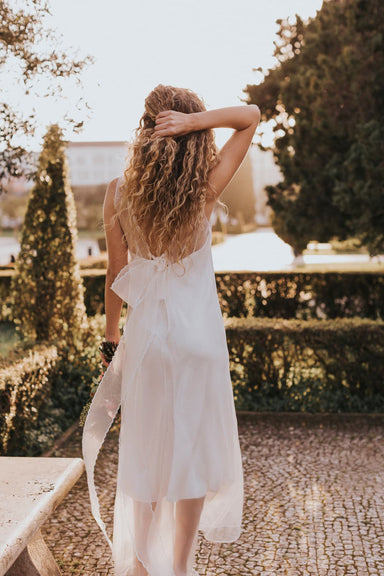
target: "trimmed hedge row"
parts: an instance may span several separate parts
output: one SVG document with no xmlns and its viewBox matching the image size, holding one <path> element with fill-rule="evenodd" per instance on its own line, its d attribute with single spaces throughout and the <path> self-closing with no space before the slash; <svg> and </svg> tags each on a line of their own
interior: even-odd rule
<svg viewBox="0 0 384 576">
<path fill-rule="evenodd" d="M 85 344 L 80 354 L 72 352 L 68 349 L 58 349 L 54 346 L 36 346 L 32 348 L 16 351 L 13 358 L 0 365 L 0 455 L 38 455 L 45 449 L 52 445 L 53 441 L 79 417 L 83 407 L 88 402 L 91 388 L 98 379 L 100 368 L 98 346 L 102 338 L 100 334 L 104 324 L 101 318 L 97 317 L 90 320 L 84 339 Z"/>
<path fill-rule="evenodd" d="M 375 319 L 384 319 L 384 273 L 372 272 L 345 272 L 301 273 L 289 272 L 216 272 L 215 277 L 221 309 L 224 317 L 252 317 L 316 319 L 361 317 Z M 82 273 L 85 289 L 85 301 L 88 315 L 92 315 L 104 312 L 104 293 L 105 271 L 95 270 Z"/>
<path fill-rule="evenodd" d="M 317 273 L 277 272 L 233 272 L 229 273 L 217 272 L 215 276 L 221 309 L 224 317 L 252 317 L 316 319 L 364 317 L 374 319 L 384 319 L 384 273 L 334 272 Z M 95 270 L 83 275 L 87 313 L 91 315 L 104 312 L 104 293 L 105 271 Z"/>
<path fill-rule="evenodd" d="M 255 317 L 315 319 L 364 317 L 374 319 L 384 319 L 384 272 L 293 272 L 254 272 L 216 273 L 216 281 L 222 312 L 225 317 Z"/>
<path fill-rule="evenodd" d="M 232 319 L 226 320 L 226 329 L 234 394 L 237 408 L 243 410 L 270 411 L 349 412 L 384 412 L 384 322 L 363 319 L 310 320 L 306 321 L 279 319 Z"/>
<path fill-rule="evenodd" d="M 51 384 L 54 370 L 57 362 L 57 350 L 55 346 L 39 346 L 25 352 L 24 357 L 7 366 L 0 368 L 0 454 L 25 454 L 29 443 L 28 436 L 35 426 L 46 401 L 51 396 L 52 388 Z"/>
<path fill-rule="evenodd" d="M 254 317 L 316 319 L 362 317 L 376 319 L 384 319 L 384 273 L 374 272 L 285 272 L 216 272 L 217 288 L 221 307 L 224 317 Z M 85 292 L 85 302 L 88 316 L 104 312 L 104 297 L 105 269 L 82 270 Z M 11 313 L 9 303 L 10 272 L 0 271 L 1 320 L 11 320 Z"/>
<path fill-rule="evenodd" d="M 231 373 L 237 410 L 265 411 L 338 412 L 384 412 L 384 322 L 364 319 L 308 320 L 232 318 L 225 321 Z M 0 367 L 0 454 L 19 455 L 35 455 L 46 449 L 61 432 L 79 417 L 82 408 L 89 399 L 89 392 L 99 373 L 99 357 L 97 349 L 104 323 L 102 317 L 96 316 L 92 321 L 86 347 L 80 356 L 69 356 L 67 352 L 57 350 L 55 346 L 36 347 L 28 352 L 25 358 L 17 359 L 11 365 Z"/>
</svg>

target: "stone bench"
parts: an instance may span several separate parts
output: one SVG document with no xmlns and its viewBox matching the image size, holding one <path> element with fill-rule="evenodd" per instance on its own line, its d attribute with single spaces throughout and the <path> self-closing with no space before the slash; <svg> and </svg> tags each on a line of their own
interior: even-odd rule
<svg viewBox="0 0 384 576">
<path fill-rule="evenodd" d="M 60 571 L 58 566 L 41 535 L 40 528 L 67 494 L 83 473 L 84 469 L 84 464 L 81 458 L 7 457 L 0 457 L 0 576 L 60 576 Z"/>
</svg>

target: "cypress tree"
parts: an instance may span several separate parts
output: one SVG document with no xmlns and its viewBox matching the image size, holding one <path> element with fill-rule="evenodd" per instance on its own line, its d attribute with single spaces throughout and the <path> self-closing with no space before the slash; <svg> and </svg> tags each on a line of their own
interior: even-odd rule
<svg viewBox="0 0 384 576">
<path fill-rule="evenodd" d="M 86 320 L 82 282 L 75 252 L 77 236 L 75 203 L 69 180 L 63 135 L 59 125 L 50 125 L 45 136 L 23 226 L 20 251 L 16 261 L 14 278 L 12 282 L 13 304 L 13 313 L 16 325 L 23 339 L 38 342 L 50 342 L 73 349 L 78 349 L 81 345 L 81 339 Z"/>
</svg>

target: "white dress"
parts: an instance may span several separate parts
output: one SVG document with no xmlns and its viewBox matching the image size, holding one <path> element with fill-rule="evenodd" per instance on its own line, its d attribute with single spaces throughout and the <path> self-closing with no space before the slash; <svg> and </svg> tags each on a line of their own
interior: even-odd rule
<svg viewBox="0 0 384 576">
<path fill-rule="evenodd" d="M 123 268 L 111 287 L 128 305 L 127 319 L 120 343 L 93 399 L 83 430 L 82 447 L 93 514 L 111 548 L 115 576 L 134 576 L 135 555 L 142 561 L 150 576 L 173 576 L 173 551 L 175 532 L 175 503 L 181 499 L 205 497 L 199 528 L 211 542 L 233 542 L 240 537 L 243 505 L 243 474 L 225 331 L 217 294 L 211 250 L 211 227 L 205 217 L 203 224 L 196 235 L 195 250 L 182 261 L 183 266 L 172 264 L 163 256 L 146 258 L 136 253 L 130 253 L 129 263 Z M 119 441 L 119 459 L 114 513 L 113 542 L 109 537 L 102 519 L 94 479 L 94 469 L 99 450 L 121 404 L 121 423 Z M 197 534 L 188 561 L 188 576 L 197 575 L 193 568 Z"/>
</svg>

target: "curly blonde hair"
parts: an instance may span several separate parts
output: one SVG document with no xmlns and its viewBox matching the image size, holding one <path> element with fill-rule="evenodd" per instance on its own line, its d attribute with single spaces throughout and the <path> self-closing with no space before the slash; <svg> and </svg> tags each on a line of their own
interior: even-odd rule
<svg viewBox="0 0 384 576">
<path fill-rule="evenodd" d="M 145 111 L 135 132 L 135 138 L 132 144 L 131 157 L 124 174 L 125 182 L 121 187 L 118 205 L 118 216 L 128 230 L 133 224 L 138 228 L 153 256 L 164 255 L 177 263 L 193 251 L 193 242 L 194 234 L 204 218 L 204 206 L 207 201 L 214 198 L 214 193 L 208 186 L 208 174 L 219 160 L 219 152 L 215 142 L 213 130 L 209 129 L 190 133 L 183 136 L 170 136 L 153 138 L 156 116 L 162 111 L 173 110 L 185 113 L 201 112 L 206 110 L 203 102 L 192 90 L 159 84 L 145 99 Z"/>
</svg>

